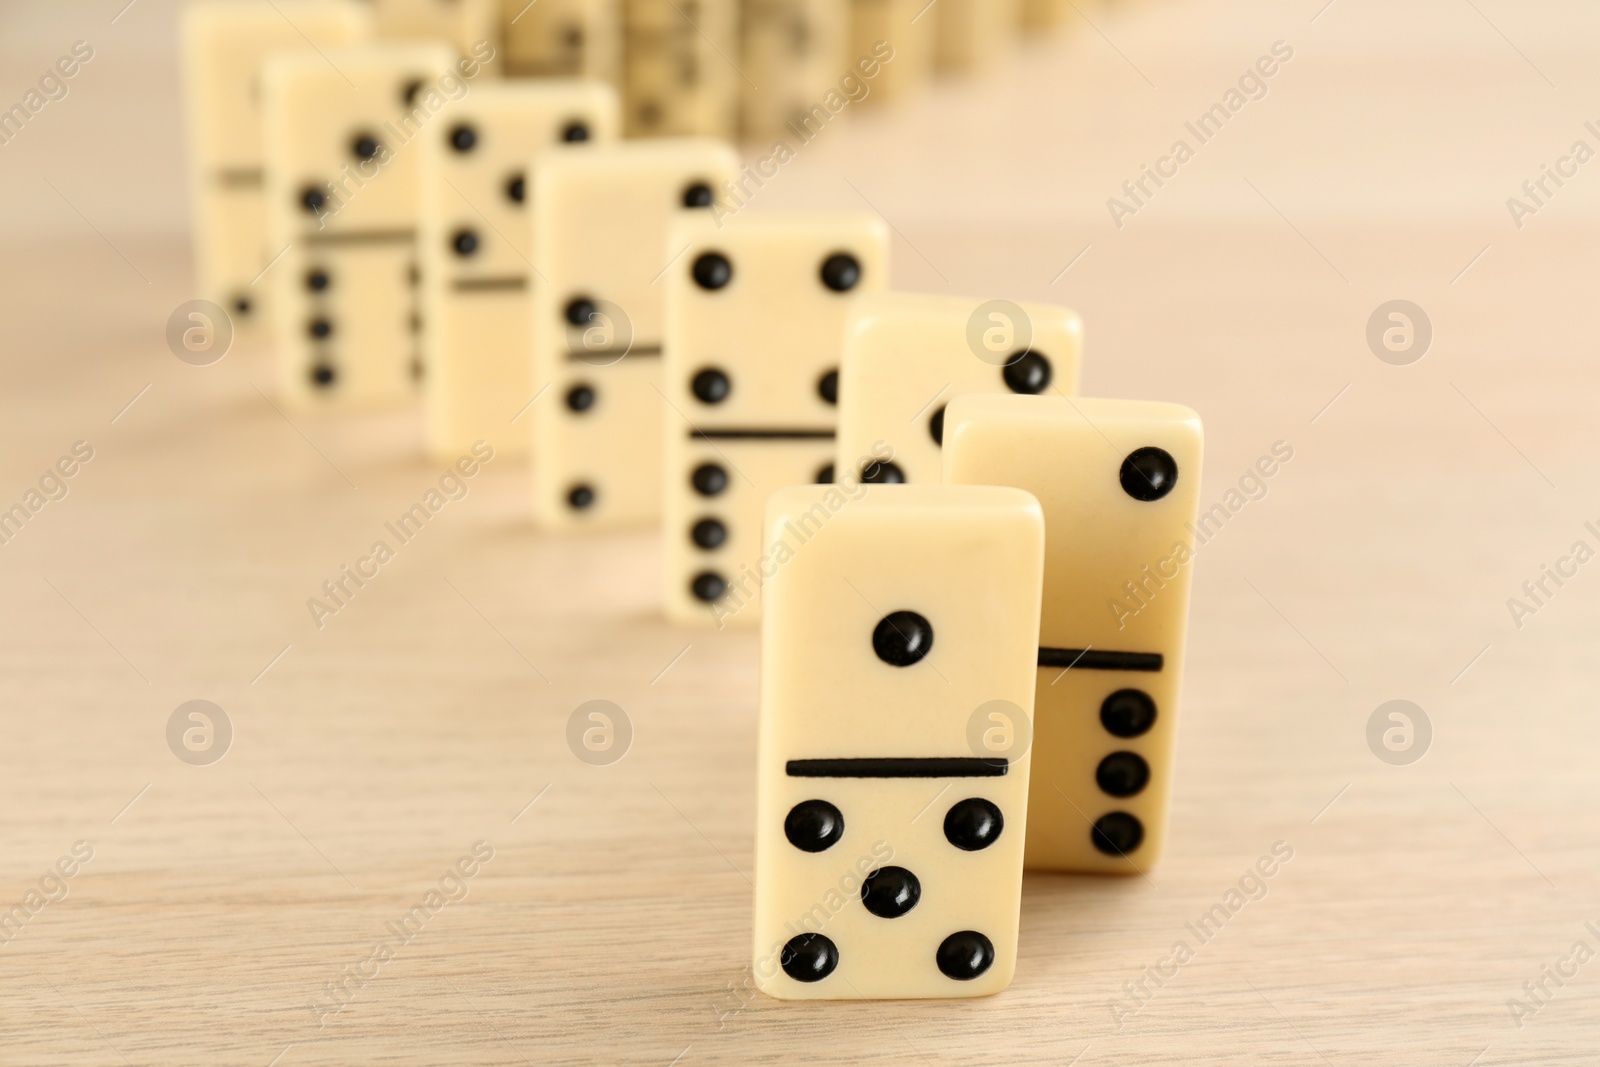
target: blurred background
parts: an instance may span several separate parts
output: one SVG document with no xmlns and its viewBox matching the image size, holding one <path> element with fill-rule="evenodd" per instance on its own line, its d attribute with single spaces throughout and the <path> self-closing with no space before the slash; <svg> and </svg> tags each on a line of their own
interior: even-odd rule
<svg viewBox="0 0 1600 1067">
<path fill-rule="evenodd" d="M 1259 205 L 1233 172 L 1261 167 L 1252 177 L 1296 173 L 1300 212 L 1345 219 L 1500 221 L 1504 198 L 1581 133 L 1594 77 L 1588 49 L 1600 17 L 1588 4 L 1554 2 L 1526 5 L 1424 0 L 1397 9 L 1358 0 L 1295 4 L 1247 1 L 1227 7 L 1165 0 L 1082 3 L 1057 36 L 1010 50 L 1003 63 L 976 79 L 950 78 L 892 118 L 894 153 L 941 162 L 938 180 L 895 189 L 906 222 L 949 221 L 1098 226 L 1107 223 L 1103 201 L 1222 93 L 1277 39 L 1292 45 L 1297 59 L 1269 83 L 1273 105 L 1248 108 L 1249 129 L 1214 146 L 1185 175 L 1168 213 L 1258 214 Z M 69 176 L 109 233 L 167 235 L 188 224 L 176 30 L 181 4 L 170 0 L 67 2 L 46 5 L 6 4 L 1 55 L 13 104 L 74 41 L 88 41 L 96 57 L 21 138 L 3 147 L 6 232 L 48 234 L 67 230 L 71 209 L 45 210 L 34 188 L 41 174 Z M 883 141 L 881 126 L 855 124 L 849 144 L 832 148 L 863 173 L 882 162 L 865 145 Z M 1593 196 L 1574 189 L 1561 197 L 1573 218 L 1593 205 Z M 1048 165 L 1052 181 L 1026 181 Z M 118 180 L 91 181 L 93 166 Z"/>
</svg>

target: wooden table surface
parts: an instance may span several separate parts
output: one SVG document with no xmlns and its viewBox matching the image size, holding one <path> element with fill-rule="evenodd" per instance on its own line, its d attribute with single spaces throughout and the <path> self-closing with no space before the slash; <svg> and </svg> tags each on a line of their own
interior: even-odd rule
<svg viewBox="0 0 1600 1067">
<path fill-rule="evenodd" d="M 1600 1011 L 1600 781 L 1595 774 L 1600 562 L 1560 563 L 1579 541 L 1600 549 L 1595 285 L 1600 166 L 1578 167 L 1518 229 L 1505 202 L 1600 119 L 1600 16 L 1572 0 L 1520 7 L 1504 1 L 1153 2 L 1085 11 L 1097 25 L 1019 50 L 1002 71 L 830 129 L 768 184 L 754 209 L 871 204 L 894 224 L 901 287 L 1070 302 L 1087 321 L 1086 393 L 1183 401 L 1202 412 L 1208 431 L 1203 500 L 1235 508 L 1199 553 L 1169 855 L 1144 879 L 1027 876 L 1017 981 L 995 998 L 935 1003 L 776 1003 L 747 989 L 758 650 L 754 635 L 676 630 L 658 617 L 656 535 L 553 539 L 530 529 L 524 468 L 496 459 L 321 629 L 305 604 L 438 482 L 415 412 L 347 419 L 288 417 L 270 399 L 270 354 L 242 346 L 210 368 L 180 364 L 162 339 L 169 313 L 191 295 L 170 53 L 172 4 L 149 0 L 110 23 L 121 3 L 55 4 L 6 45 L 5 103 L 77 36 L 95 40 L 100 63 L 0 156 L 9 237 L 0 265 L 0 508 L 21 500 L 78 441 L 94 454 L 0 551 L 0 912 L 21 908 L 0 947 L 0 1064 L 453 1064 L 1594 1064 Z M 1118 229 L 1105 204 L 1281 39 L 1294 57 Z M 1391 299 L 1413 300 L 1432 322 L 1432 347 L 1410 366 L 1380 362 L 1365 339 L 1371 313 Z M 632 746 L 610 766 L 581 763 L 565 741 L 569 715 L 593 698 L 625 709 Z M 191 699 L 221 706 L 233 733 L 221 761 L 190 766 L 168 748 L 168 719 Z M 1394 766 L 1368 747 L 1368 719 L 1395 698 L 1421 707 L 1432 730 L 1422 759 Z M 1518 615 L 1507 604 L 1548 564 L 1570 575 Z M 1281 441 L 1294 457 L 1261 484 L 1246 476 Z M 1191 927 L 1219 903 L 1229 920 L 1204 941 Z M 1293 855 L 1261 881 L 1245 877 L 1274 848 Z"/>
</svg>

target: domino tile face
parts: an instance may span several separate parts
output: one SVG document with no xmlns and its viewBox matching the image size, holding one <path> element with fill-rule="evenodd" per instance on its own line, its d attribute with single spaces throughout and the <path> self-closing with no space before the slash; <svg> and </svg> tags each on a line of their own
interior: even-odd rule
<svg viewBox="0 0 1600 1067">
<path fill-rule="evenodd" d="M 454 460 L 480 439 L 492 442 L 501 456 L 526 457 L 532 434 L 526 410 L 535 393 L 532 354 L 532 321 L 527 309 L 533 284 L 530 163 L 543 151 L 578 151 L 616 139 L 618 124 L 616 94 L 604 84 L 561 79 L 533 81 L 508 80 L 480 85 L 454 106 L 450 120 L 429 130 L 423 141 L 421 240 L 425 325 L 429 362 L 425 390 L 430 452 L 439 460 Z"/>
<path fill-rule="evenodd" d="M 760 531 L 766 499 L 776 488 L 831 479 L 841 342 L 852 295 L 881 290 L 888 280 L 888 228 L 876 215 L 737 215 L 720 227 L 708 217 L 681 219 L 668 246 L 682 250 L 667 278 L 668 316 L 663 391 L 667 400 L 664 443 L 665 611 L 679 623 L 754 625 L 759 619 Z"/>
<path fill-rule="evenodd" d="M 1158 402 L 969 394 L 951 402 L 945 472 L 951 482 L 1012 485 L 1036 495 L 1044 511 L 1047 540 L 1034 738 L 1035 775 L 1032 781 L 1026 861 L 1034 869 L 1131 875 L 1151 868 L 1165 848 L 1192 571 L 1202 452 L 1202 427 L 1192 409 Z"/>
<path fill-rule="evenodd" d="M 533 238 L 536 273 L 533 297 L 535 393 L 542 397 L 532 405 L 534 514 L 541 527 L 553 530 L 594 530 L 658 522 L 661 514 L 663 401 L 661 374 L 665 286 L 662 281 L 679 250 L 667 248 L 672 222 L 687 213 L 711 213 L 717 191 L 738 172 L 738 157 L 726 143 L 701 139 L 663 139 L 594 146 L 582 152 L 545 153 L 534 164 Z"/>
<path fill-rule="evenodd" d="M 889 293 L 859 297 L 847 324 L 841 382 L 837 465 L 844 471 L 859 463 L 877 441 L 888 442 L 894 459 L 859 472 L 870 481 L 921 483 L 940 480 L 944 413 L 951 398 L 967 392 L 1072 395 L 1076 392 L 1083 332 L 1078 314 L 1063 307 L 917 294 Z"/>
<path fill-rule="evenodd" d="M 759 989 L 781 999 L 949 998 L 986 995 L 1005 988 L 1015 971 L 1029 753 L 1014 742 L 1030 721 L 1043 543 L 1042 514 L 1029 494 L 994 486 L 859 486 L 853 499 L 837 487 L 794 487 L 773 495 L 767 515 L 767 543 L 788 546 L 769 586 L 762 638 L 753 972 Z M 999 722 L 1012 731 L 1010 742 L 980 739 Z"/>
<path fill-rule="evenodd" d="M 452 50 L 442 45 L 383 43 L 273 58 L 265 71 L 268 214 L 270 243 L 282 250 L 269 274 L 278 306 L 279 395 L 301 409 L 348 409 L 392 405 L 417 399 L 426 367 L 420 308 L 421 269 L 418 248 L 420 139 L 445 129 L 452 105 L 470 92 Z"/>
<path fill-rule="evenodd" d="M 266 334 L 273 319 L 269 285 L 257 280 L 277 250 L 268 248 L 262 82 L 263 64 L 272 53 L 354 44 L 372 36 L 371 13 L 358 3 L 284 0 L 278 3 L 230 1 L 193 3 L 183 11 L 182 45 L 197 268 L 202 294 L 227 310 L 239 330 Z"/>
</svg>

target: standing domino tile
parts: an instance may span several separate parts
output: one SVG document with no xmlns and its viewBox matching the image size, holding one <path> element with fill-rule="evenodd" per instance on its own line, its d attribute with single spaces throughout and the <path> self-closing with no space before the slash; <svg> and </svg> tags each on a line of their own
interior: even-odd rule
<svg viewBox="0 0 1600 1067">
<path fill-rule="evenodd" d="M 620 49 L 619 0 L 501 0 L 505 74 L 517 77 L 580 77 L 610 81 L 617 79 Z"/>
<path fill-rule="evenodd" d="M 449 119 L 430 128 L 422 141 L 422 213 L 420 233 L 423 252 L 424 314 L 429 361 L 426 400 L 430 451 L 441 460 L 455 459 L 479 440 L 491 440 L 502 455 L 527 455 L 528 424 L 512 425 L 534 396 L 531 319 L 527 311 L 532 274 L 528 163 L 538 152 L 557 146 L 574 148 L 615 139 L 618 124 L 615 92 L 603 84 L 567 80 L 503 81 L 481 84 L 452 107 Z"/>
<path fill-rule="evenodd" d="M 371 15 L 362 5 L 331 0 L 280 0 L 276 3 L 216 0 L 189 5 L 183 13 L 182 47 L 198 277 L 203 295 L 226 309 L 241 329 L 270 323 L 270 301 L 265 300 L 267 284 L 254 284 L 278 248 L 268 249 L 264 184 L 265 157 L 261 96 L 262 66 L 269 54 L 357 43 L 371 35 Z"/>
<path fill-rule="evenodd" d="M 374 0 L 377 33 L 382 39 L 448 42 L 462 56 L 477 56 L 487 64 L 496 55 L 500 41 L 500 18 L 498 0 Z"/>
<path fill-rule="evenodd" d="M 806 123 L 830 91 L 837 92 L 840 79 L 850 71 L 847 50 L 849 42 L 849 0 L 744 0 L 741 23 L 742 45 L 741 66 L 759 73 L 759 86 L 739 80 L 742 89 L 741 130 L 747 138 L 789 137 L 788 126 L 792 122 L 796 131 L 804 132 Z M 825 109 L 822 113 L 824 123 L 832 114 Z"/>
<path fill-rule="evenodd" d="M 890 293 L 863 297 L 855 302 L 845 332 L 837 460 L 840 470 L 850 469 L 880 441 L 889 444 L 894 458 L 862 473 L 870 481 L 934 482 L 940 479 L 945 406 L 951 398 L 965 392 L 1076 393 L 1081 345 L 1081 321 L 1075 312 L 1059 307 L 953 297 Z"/>
<path fill-rule="evenodd" d="M 664 426 L 665 614 L 682 623 L 737 621 L 752 626 L 759 620 L 761 522 L 767 495 L 785 486 L 832 480 L 840 340 L 851 294 L 881 290 L 888 280 L 888 227 L 874 215 L 741 215 L 722 228 L 703 214 L 679 221 L 668 242 L 670 250 L 684 249 L 666 278 L 667 313 L 663 392 L 668 403 Z"/>
<path fill-rule="evenodd" d="M 967 394 L 950 403 L 944 469 L 948 482 L 1015 485 L 1036 495 L 1044 510 L 1047 540 L 1034 740 L 1036 774 L 1030 792 L 1026 861 L 1029 868 L 1102 873 L 1135 873 L 1151 867 L 1165 843 L 1187 619 L 1202 448 L 1201 420 L 1188 407 L 1154 402 Z"/>
<path fill-rule="evenodd" d="M 659 388 L 666 273 L 678 250 L 667 250 L 670 223 L 688 212 L 710 214 L 718 187 L 738 173 L 739 161 L 731 146 L 710 140 L 676 139 L 592 146 L 580 152 L 546 152 L 535 161 L 532 221 L 536 280 L 533 297 L 535 395 L 551 394 L 531 406 L 535 517 L 549 529 L 603 528 L 648 523 L 660 516 L 662 472 L 659 451 L 665 406 Z"/>
<path fill-rule="evenodd" d="M 355 407 L 395 403 L 416 398 L 424 371 L 417 297 L 420 138 L 448 129 L 450 105 L 468 94 L 466 79 L 478 71 L 476 60 L 457 60 L 448 46 L 390 43 L 274 58 L 267 64 L 265 78 L 270 243 L 283 252 L 269 274 L 278 308 L 279 382 L 281 395 L 298 406 Z"/>
<path fill-rule="evenodd" d="M 865 103 L 885 103 L 907 97 L 927 83 L 932 74 L 935 46 L 936 20 L 926 0 L 852 0 L 851 58 L 858 60 L 873 56 L 882 61 L 881 72 L 872 84 L 872 90 Z"/>
<path fill-rule="evenodd" d="M 947 998 L 989 995 L 1008 986 L 1015 969 L 1029 768 L 1026 740 L 1033 698 L 1044 537 L 1040 505 L 1024 491 L 988 486 L 924 486 L 791 487 L 772 496 L 764 529 L 777 569 L 766 591 L 759 735 L 753 973 L 759 989 L 781 999 Z M 1011 744 L 999 751 L 981 736 L 996 727 L 1011 730 Z"/>
<path fill-rule="evenodd" d="M 704 135 L 729 138 L 736 130 L 740 76 L 734 64 L 738 51 L 738 0 L 622 0 L 624 13 L 622 91 L 625 131 L 631 137 Z"/>
<path fill-rule="evenodd" d="M 991 66 L 998 62 L 1013 43 L 1018 30 L 1020 0 L 942 0 L 937 8 L 936 65 L 941 71 L 972 73 Z"/>
</svg>

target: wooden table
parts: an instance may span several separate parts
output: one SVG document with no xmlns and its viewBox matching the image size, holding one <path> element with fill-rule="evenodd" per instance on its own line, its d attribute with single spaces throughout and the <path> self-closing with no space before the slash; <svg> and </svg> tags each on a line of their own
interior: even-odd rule
<svg viewBox="0 0 1600 1067">
<path fill-rule="evenodd" d="M 161 144 L 176 143 L 170 79 L 143 79 L 106 29 L 102 78 L 59 107 L 59 127 L 0 157 L 18 236 L 0 262 L 0 506 L 10 507 L 80 440 L 94 455 L 1 551 L 0 911 L 51 895 L 0 947 L 0 1064 L 1154 1064 L 1593 1064 L 1600 963 L 1572 959 L 1574 941 L 1600 951 L 1596 697 L 1600 563 L 1589 562 L 1517 621 L 1506 603 L 1580 540 L 1600 549 L 1593 307 L 1600 170 L 1581 168 L 1519 231 L 1504 202 L 1589 132 L 1600 25 L 1578 4 L 1335 2 L 1231 6 L 1156 2 L 1091 14 L 1098 26 L 1020 52 L 1004 71 L 829 130 L 760 193 L 759 208 L 872 205 L 894 224 L 899 285 L 1073 303 L 1087 320 L 1086 393 L 1181 400 L 1207 419 L 1206 504 L 1219 503 L 1280 440 L 1294 455 L 1199 553 L 1171 849 L 1148 878 L 1027 877 L 1018 978 L 1003 995 L 970 1002 L 783 1004 L 747 990 L 757 653 L 753 635 L 675 630 L 658 617 L 656 536 L 551 539 L 530 529 L 524 469 L 496 460 L 319 629 L 305 604 L 437 481 L 415 412 L 347 419 L 287 417 L 271 401 L 269 354 L 244 348 L 203 369 L 173 359 L 161 331 L 192 285 L 183 235 L 147 222 L 175 217 L 177 158 L 125 152 L 133 109 Z M 1295 57 L 1118 230 L 1105 204 L 1281 39 Z M 580 763 L 565 741 L 572 709 L 595 698 L 626 709 L 632 747 L 609 766 Z M 1422 306 L 1435 334 L 1421 361 L 1391 366 L 1368 349 L 1368 317 L 1393 298 Z M 224 708 L 233 736 L 221 762 L 189 766 L 168 749 L 168 720 L 191 699 Z M 1432 726 L 1425 757 L 1393 766 L 1368 747 L 1368 719 L 1390 699 L 1414 701 Z M 154 39 L 172 9 L 152 1 L 126 15 Z M 106 13 L 69 6 L 57 17 L 63 42 Z M 1274 844 L 1293 858 L 1229 895 Z M 1190 926 L 1219 903 L 1229 920 L 1203 942 Z"/>
</svg>

